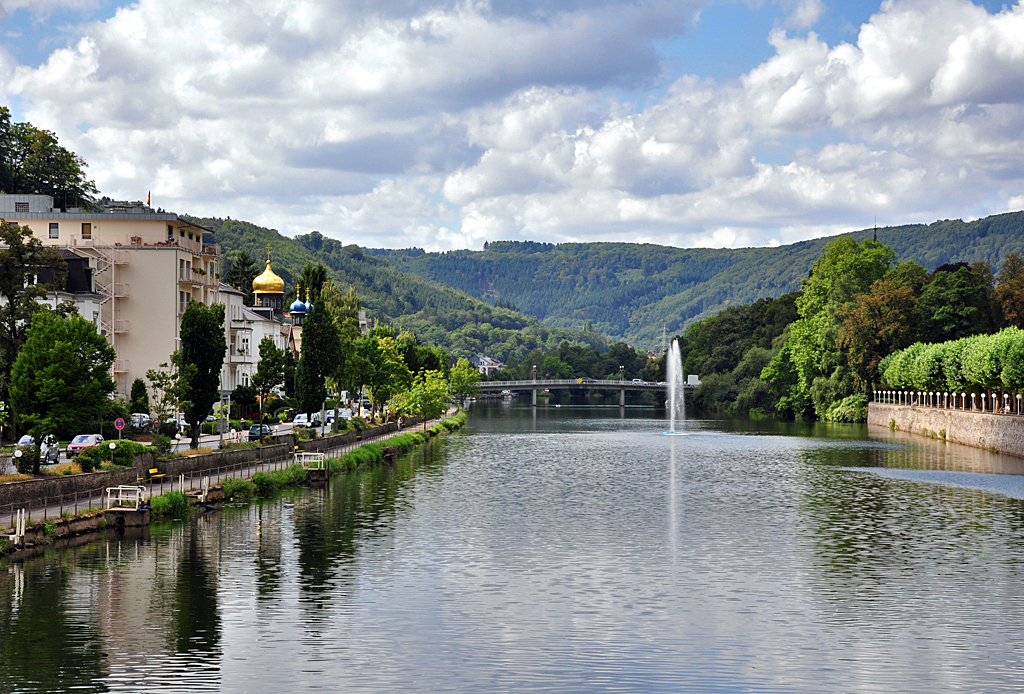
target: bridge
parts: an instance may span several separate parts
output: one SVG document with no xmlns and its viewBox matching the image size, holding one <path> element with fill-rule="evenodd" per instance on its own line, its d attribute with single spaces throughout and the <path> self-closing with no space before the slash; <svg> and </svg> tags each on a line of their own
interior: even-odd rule
<svg viewBox="0 0 1024 694">
<path fill-rule="evenodd" d="M 537 392 L 545 390 L 581 390 L 604 391 L 619 391 L 619 406 L 625 406 L 625 391 L 654 392 L 666 393 L 669 387 L 666 382 L 637 382 L 622 380 L 600 380 L 585 378 L 576 379 L 527 380 L 519 381 L 485 381 L 478 384 L 479 392 L 488 393 L 507 391 L 532 391 L 532 405 L 537 405 Z M 687 384 L 683 384 L 684 390 L 693 390 L 694 386 Z"/>
</svg>

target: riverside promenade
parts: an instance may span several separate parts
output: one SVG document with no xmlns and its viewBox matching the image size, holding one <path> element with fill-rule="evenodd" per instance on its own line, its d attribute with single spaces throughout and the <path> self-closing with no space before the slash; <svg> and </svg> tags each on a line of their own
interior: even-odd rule
<svg viewBox="0 0 1024 694">
<path fill-rule="evenodd" d="M 80 491 L 41 495 L 37 497 L 7 502 L 0 506 L 0 535 L 6 534 L 6 529 L 13 527 L 17 510 L 25 509 L 29 523 L 63 517 L 66 513 L 75 514 L 92 509 L 105 508 L 105 489 L 121 484 L 143 486 L 146 490 L 146 498 L 172 491 L 193 491 L 216 486 L 231 478 L 251 479 L 257 473 L 284 469 L 295 462 L 294 446 L 278 444 L 260 449 L 244 449 L 250 459 L 218 465 L 217 458 L 226 457 L 237 451 L 199 455 L 190 458 L 203 458 L 209 464 L 189 465 L 190 457 L 153 461 L 148 453 L 143 455 L 147 461 L 142 465 L 172 472 L 158 481 L 139 481 L 137 477 L 148 469 L 136 467 L 118 471 L 120 479 L 110 479 L 109 483 Z M 373 433 L 357 438 L 357 431 L 300 442 L 298 446 L 300 452 L 324 453 L 326 458 L 338 458 L 365 444 L 383 442 L 400 434 L 415 431 L 422 431 L 424 423 L 416 418 L 411 418 L 409 424 L 400 430 L 392 423 L 365 430 Z M 439 418 L 428 420 L 425 426 L 428 430 L 443 419 L 456 413 L 458 408 L 453 407 Z M 37 482 L 39 478 L 18 482 L 10 482 L 0 485 L 0 493 L 8 486 Z M 84 475 L 56 477 L 56 480 L 70 480 Z M 265 454 L 261 459 L 252 454 Z"/>
<path fill-rule="evenodd" d="M 869 403 L 867 423 L 871 426 L 882 427 L 1020 457 L 1024 457 L 1024 416 L 1013 408 L 1008 411 L 1004 408 L 986 411 L 971 408 L 973 403 L 968 401 L 958 407 L 944 398 L 937 398 L 934 403 L 924 400 L 925 404 L 896 404 L 876 401 Z"/>
</svg>

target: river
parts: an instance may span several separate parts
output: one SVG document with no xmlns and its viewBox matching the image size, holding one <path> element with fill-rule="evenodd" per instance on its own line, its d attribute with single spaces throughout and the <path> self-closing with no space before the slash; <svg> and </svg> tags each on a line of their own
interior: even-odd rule
<svg viewBox="0 0 1024 694">
<path fill-rule="evenodd" d="M 932 692 L 1024 691 L 1024 472 L 1021 461 L 959 446 L 845 425 L 698 420 L 686 422 L 684 436 L 664 436 L 665 423 L 654 410 L 540 407 L 478 404 L 465 429 L 406 455 L 394 468 L 335 478 L 327 489 L 292 490 L 272 500 L 156 525 L 139 536 L 109 536 L 75 547 L 55 547 L 32 559 L 0 561 L 0 692 L 112 691 L 151 692 L 459 691 L 464 692 Z"/>
</svg>

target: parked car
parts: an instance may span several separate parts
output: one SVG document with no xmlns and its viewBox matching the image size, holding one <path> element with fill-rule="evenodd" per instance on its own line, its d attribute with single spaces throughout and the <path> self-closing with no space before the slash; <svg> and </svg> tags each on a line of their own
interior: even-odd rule
<svg viewBox="0 0 1024 694">
<path fill-rule="evenodd" d="M 67 445 L 66 454 L 69 459 L 73 457 L 84 448 L 88 447 L 101 445 L 105 439 L 99 434 L 82 434 L 77 436 Z"/>
<path fill-rule="evenodd" d="M 145 413 L 132 413 L 129 418 L 131 427 L 141 432 L 148 431 L 152 425 L 152 421 L 149 414 Z"/>
<path fill-rule="evenodd" d="M 56 464 L 59 462 L 60 450 L 59 443 L 55 436 L 51 434 L 44 437 L 43 441 L 40 447 L 41 464 L 46 465 Z"/>
<path fill-rule="evenodd" d="M 351 409 L 346 408 L 340 410 L 339 413 L 340 417 L 347 420 L 351 420 L 353 413 Z"/>
<path fill-rule="evenodd" d="M 40 452 L 41 464 L 47 465 L 57 463 L 59 459 L 60 449 L 58 440 L 52 434 L 45 436 L 40 447 Z M 26 434 L 21 437 L 16 444 L 19 446 L 31 446 L 35 445 L 34 437 Z"/>
<path fill-rule="evenodd" d="M 272 434 L 272 430 L 270 426 L 265 424 L 255 424 L 250 427 L 248 438 L 249 441 L 258 441 L 261 437 L 261 427 L 262 425 L 262 436 L 265 437 Z"/>
<path fill-rule="evenodd" d="M 306 427 L 310 426 L 310 420 L 308 414 L 302 413 L 296 415 L 293 420 L 293 425 L 295 428 Z"/>
</svg>

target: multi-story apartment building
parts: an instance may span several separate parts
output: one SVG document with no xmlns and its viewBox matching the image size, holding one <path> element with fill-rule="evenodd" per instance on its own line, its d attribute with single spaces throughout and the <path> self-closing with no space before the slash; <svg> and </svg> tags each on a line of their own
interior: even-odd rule
<svg viewBox="0 0 1024 694">
<path fill-rule="evenodd" d="M 119 396 L 128 394 L 134 378 L 144 378 L 147 371 L 166 361 L 178 345 L 181 317 L 189 301 L 199 301 L 206 305 L 220 302 L 220 252 L 209 230 L 173 214 L 156 212 L 141 203 L 105 208 L 103 212 L 89 213 L 73 208 L 62 210 L 54 207 L 52 197 L 40 195 L 0 195 L 0 218 L 30 228 L 34 236 L 45 244 L 55 246 L 89 259 L 96 293 L 99 299 L 96 318 L 99 330 L 118 353 L 113 370 Z"/>
</svg>

